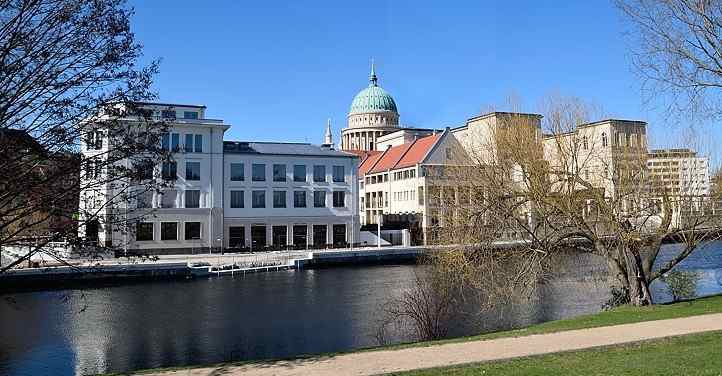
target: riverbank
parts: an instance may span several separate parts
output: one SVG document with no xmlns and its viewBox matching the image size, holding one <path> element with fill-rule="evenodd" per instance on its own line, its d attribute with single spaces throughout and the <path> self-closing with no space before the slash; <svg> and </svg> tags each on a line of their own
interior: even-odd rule
<svg viewBox="0 0 722 376">
<path fill-rule="evenodd" d="M 196 367 L 177 369 L 161 369 L 142 371 L 138 373 L 164 375 L 209 374 L 215 371 L 230 374 L 240 373 L 254 375 L 294 373 L 322 374 L 324 370 L 345 369 L 353 364 L 368 365 L 375 364 L 379 367 L 394 367 L 395 364 L 403 368 L 370 368 L 357 374 L 370 374 L 444 366 L 490 360 L 504 359 L 504 357 L 495 357 L 495 352 L 487 353 L 488 358 L 479 359 L 476 355 L 484 351 L 495 341 L 504 349 L 520 349 L 523 343 L 546 336 L 557 336 L 561 338 L 546 337 L 550 342 L 542 341 L 539 351 L 514 354 L 505 358 L 546 353 L 550 350 L 563 351 L 633 342 L 712 330 L 722 330 L 722 296 L 715 296 L 694 301 L 648 307 L 619 307 L 613 310 L 569 319 L 549 322 L 521 329 L 440 341 L 415 343 L 368 349 L 348 353 L 319 355 L 280 361 L 229 363 L 206 367 Z M 450 372 L 467 372 L 466 368 L 453 368 Z M 700 318 L 704 325 L 695 327 L 696 318 Z M 596 332 L 598 342 L 590 342 L 584 339 L 593 338 Z M 704 338 L 699 346 L 705 346 L 707 338 L 717 338 L 713 336 Z M 575 348 L 574 338 L 582 339 Z M 460 374 L 475 374 L 472 367 L 469 372 Z M 660 351 L 666 351 L 667 347 L 662 346 Z M 443 354 L 453 358 L 445 359 Z M 384 361 L 376 363 L 374 359 Z"/>
<path fill-rule="evenodd" d="M 109 282 L 172 279 L 184 279 L 197 277 L 230 276 L 251 273 L 278 271 L 290 269 L 306 269 L 352 265 L 402 264 L 415 262 L 420 255 L 429 251 L 429 247 L 404 247 L 396 247 L 295 251 L 279 251 L 259 253 L 241 253 L 178 255 L 162 255 L 151 258 L 114 258 L 102 260 L 76 260 L 72 265 L 36 268 L 12 269 L 0 275 L 0 291 L 4 292 L 27 289 L 52 289 L 72 287 L 81 287 L 85 284 L 94 284 L 100 281 Z"/>
</svg>

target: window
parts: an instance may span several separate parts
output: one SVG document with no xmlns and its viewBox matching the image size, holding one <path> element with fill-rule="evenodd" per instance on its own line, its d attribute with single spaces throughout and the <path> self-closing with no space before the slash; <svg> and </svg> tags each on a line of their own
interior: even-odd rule
<svg viewBox="0 0 722 376">
<path fill-rule="evenodd" d="M 187 152 L 192 152 L 193 150 L 193 144 L 194 138 L 193 134 L 187 134 L 185 135 L 185 139 L 184 150 Z"/>
<path fill-rule="evenodd" d="M 272 226 L 272 245 L 276 248 L 285 248 L 287 244 L 287 226 Z"/>
<path fill-rule="evenodd" d="M 244 181 L 245 176 L 244 175 L 244 164 L 242 163 L 231 163 L 230 166 L 230 180 L 233 181 Z"/>
<path fill-rule="evenodd" d="M 326 170 L 324 165 L 314 165 L 313 180 L 315 182 L 325 182 L 326 180 Z"/>
<path fill-rule="evenodd" d="M 266 180 L 265 175 L 265 164 L 252 164 L 252 181 L 264 181 Z"/>
<path fill-rule="evenodd" d="M 285 182 L 286 180 L 286 165 L 284 164 L 274 164 L 273 167 L 273 181 L 276 182 Z"/>
<path fill-rule="evenodd" d="M 345 177 L 344 166 L 333 166 L 333 182 L 343 182 L 345 181 Z M 387 176 L 386 174 L 386 178 L 388 178 Z"/>
<path fill-rule="evenodd" d="M 266 246 L 266 226 L 261 225 L 259 226 L 251 226 L 251 245 L 252 249 L 262 248 Z"/>
<path fill-rule="evenodd" d="M 587 136 L 584 136 L 583 139 L 583 148 L 584 150 L 588 150 L 588 140 Z"/>
<path fill-rule="evenodd" d="M 252 208 L 265 208 L 265 191 L 259 190 L 252 192 Z"/>
<path fill-rule="evenodd" d="M 178 226 L 177 222 L 161 222 L 161 240 L 165 241 L 178 240 Z"/>
<path fill-rule="evenodd" d="M 184 111 L 184 115 L 183 118 L 186 119 L 198 119 L 198 112 L 194 111 Z"/>
<path fill-rule="evenodd" d="M 230 226 L 229 229 L 229 248 L 240 248 L 245 246 L 245 227 L 241 226 Z"/>
<path fill-rule="evenodd" d="M 293 244 L 296 246 L 306 246 L 307 244 L 307 226 L 305 225 L 294 225 L 293 228 Z"/>
<path fill-rule="evenodd" d="M 602 146 L 605 147 L 608 145 L 608 142 L 606 133 L 602 133 Z"/>
<path fill-rule="evenodd" d="M 240 190 L 231 190 L 230 192 L 231 198 L 231 202 L 230 207 L 233 208 L 244 208 L 244 191 Z"/>
<path fill-rule="evenodd" d="M 195 141 L 194 152 L 198 153 L 202 153 L 203 147 L 203 139 L 202 135 L 198 134 L 196 134 L 195 137 Z"/>
<path fill-rule="evenodd" d="M 345 192 L 343 191 L 334 191 L 333 194 L 333 207 L 344 207 L 345 205 Z"/>
<path fill-rule="evenodd" d="M 102 172 L 102 164 L 100 161 L 90 158 L 88 158 L 86 164 L 87 162 L 86 174 L 88 179 L 94 179 L 99 178 Z"/>
<path fill-rule="evenodd" d="M 161 145 L 162 149 L 167 151 L 170 150 L 170 136 L 168 133 L 164 133 L 161 137 Z"/>
<path fill-rule="evenodd" d="M 93 149 L 98 150 L 102 149 L 103 145 L 103 131 L 89 131 L 86 135 L 86 149 L 90 150 Z"/>
<path fill-rule="evenodd" d="M 333 227 L 333 244 L 337 246 L 345 245 L 346 241 L 346 226 L 343 224 L 334 224 Z"/>
<path fill-rule="evenodd" d="M 180 150 L 180 134 L 176 133 L 172 133 L 171 136 L 171 151 L 172 151 L 176 152 Z"/>
<path fill-rule="evenodd" d="M 175 190 L 167 190 L 162 192 L 161 199 L 161 207 L 164 208 L 175 208 L 176 206 L 177 191 Z"/>
<path fill-rule="evenodd" d="M 273 194 L 273 207 L 276 208 L 286 208 L 286 191 L 274 191 Z"/>
<path fill-rule="evenodd" d="M 199 208 L 200 206 L 200 190 L 187 190 L 185 193 L 185 208 Z"/>
<path fill-rule="evenodd" d="M 147 190 L 137 194 L 136 198 L 137 202 L 137 208 L 152 208 L 153 198 L 153 191 Z"/>
<path fill-rule="evenodd" d="M 177 177 L 177 162 L 173 161 L 169 162 L 163 162 L 162 167 L 162 178 L 165 180 L 175 180 Z"/>
<path fill-rule="evenodd" d="M 136 224 L 136 241 L 152 241 L 154 238 L 153 233 L 154 227 L 152 222 L 140 222 Z"/>
<path fill-rule="evenodd" d="M 176 118 L 176 114 L 175 110 L 162 110 L 161 113 L 161 117 L 164 119 L 174 119 Z"/>
<path fill-rule="evenodd" d="M 186 180 L 191 181 L 199 181 L 200 179 L 200 162 L 186 162 Z"/>
<path fill-rule="evenodd" d="M 197 240 L 201 239 L 201 223 L 199 222 L 187 222 L 184 224 L 185 230 L 184 232 L 185 236 L 185 240 Z"/>
<path fill-rule="evenodd" d="M 327 225 L 313 225 L 312 230 L 313 228 L 313 243 L 316 247 L 323 246 L 327 244 Z"/>
<path fill-rule="evenodd" d="M 304 165 L 294 165 L 294 182 L 305 182 L 306 180 L 306 166 Z"/>
<path fill-rule="evenodd" d="M 326 192 L 324 191 L 314 191 L 314 207 L 318 208 L 325 207 L 326 205 Z"/>
<path fill-rule="evenodd" d="M 294 191 L 294 207 L 299 208 L 305 208 L 306 206 L 306 192 L 304 191 Z"/>
</svg>

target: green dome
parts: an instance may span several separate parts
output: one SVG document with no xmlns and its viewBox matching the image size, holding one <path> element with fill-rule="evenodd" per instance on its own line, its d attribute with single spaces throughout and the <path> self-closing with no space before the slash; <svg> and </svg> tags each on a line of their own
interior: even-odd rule
<svg viewBox="0 0 722 376">
<path fill-rule="evenodd" d="M 377 85 L 377 79 L 374 67 L 372 62 L 371 74 L 369 78 L 370 82 L 369 86 L 358 93 L 353 100 L 351 106 L 349 115 L 365 113 L 386 112 L 391 112 L 398 113 L 396 103 L 390 94 L 382 88 Z"/>
<path fill-rule="evenodd" d="M 382 112 L 392 112 L 397 113 L 397 107 L 394 100 L 390 94 L 382 88 L 374 85 L 371 85 L 364 89 L 355 96 L 351 105 L 350 114 Z"/>
</svg>

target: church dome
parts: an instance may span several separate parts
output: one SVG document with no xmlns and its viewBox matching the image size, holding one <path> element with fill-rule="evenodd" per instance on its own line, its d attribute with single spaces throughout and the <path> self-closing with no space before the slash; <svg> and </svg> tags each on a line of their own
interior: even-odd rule
<svg viewBox="0 0 722 376">
<path fill-rule="evenodd" d="M 398 113 L 396 103 L 391 95 L 377 84 L 377 79 L 372 65 L 372 68 L 369 86 L 358 93 L 354 98 L 351 105 L 349 115 L 368 113 L 391 112 Z"/>
</svg>

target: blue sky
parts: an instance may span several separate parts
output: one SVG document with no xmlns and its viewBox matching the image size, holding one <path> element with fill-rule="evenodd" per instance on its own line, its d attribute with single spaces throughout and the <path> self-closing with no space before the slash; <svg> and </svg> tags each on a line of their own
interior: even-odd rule
<svg viewBox="0 0 722 376">
<path fill-rule="evenodd" d="M 551 94 L 580 97 L 601 107 L 607 116 L 648 121 L 651 146 L 674 146 L 687 132 L 689 124 L 666 120 L 657 104 L 643 101 L 639 80 L 631 69 L 621 16 L 610 1 L 498 1 L 438 2 L 383 0 L 368 2 L 325 1 L 243 1 L 129 0 L 136 12 L 132 25 L 139 41 L 145 45 L 146 58 L 163 58 L 155 87 L 162 101 L 208 105 L 207 117 L 221 118 L 233 126 L 226 135 L 226 139 L 321 142 L 326 119 L 331 118 L 336 140 L 344 123 L 353 96 L 368 84 L 369 60 L 375 58 L 380 85 L 392 94 L 398 105 L 402 125 L 422 127 L 456 126 L 493 105 L 501 108 L 510 95 L 520 98 L 523 111 L 538 112 L 540 101 Z M 715 145 L 722 140 L 722 126 L 696 125 L 699 148 L 718 155 Z"/>
</svg>

